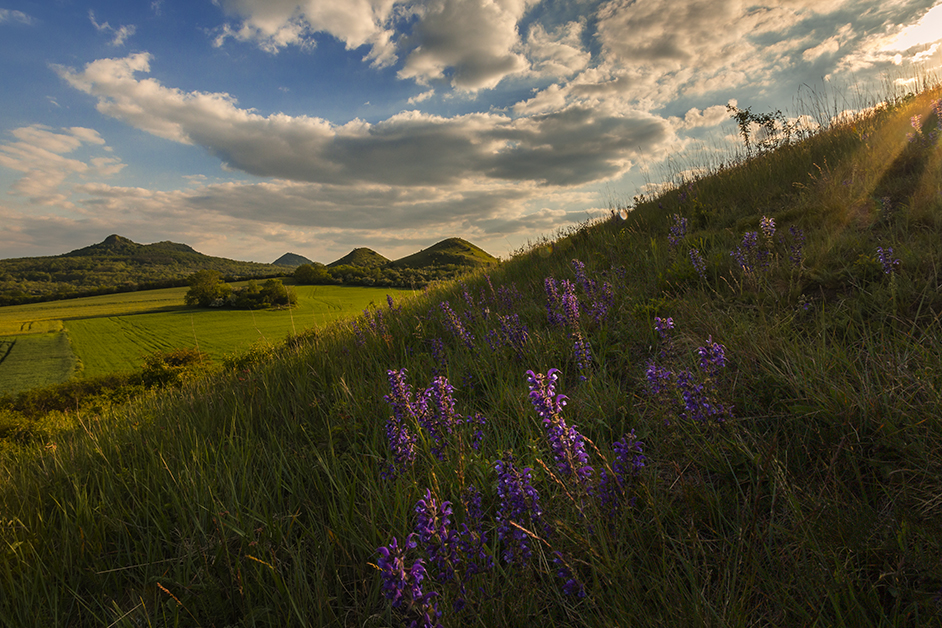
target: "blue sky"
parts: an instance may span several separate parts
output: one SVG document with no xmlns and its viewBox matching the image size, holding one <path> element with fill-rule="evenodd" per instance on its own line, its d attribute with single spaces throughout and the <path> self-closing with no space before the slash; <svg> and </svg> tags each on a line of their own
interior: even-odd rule
<svg viewBox="0 0 942 628">
<path fill-rule="evenodd" d="M 395 259 L 453 235 L 463 237 L 499 256 L 586 219 L 667 180 L 720 161 L 740 147 L 726 104 L 801 117 L 823 98 L 846 110 L 859 109 L 917 76 L 939 76 L 942 66 L 942 4 L 931 0 L 790 0 L 765 4 L 704 0 L 166 0 L 132 2 L 109 0 L 0 1 L 0 258 L 58 254 L 100 241 L 113 232 L 143 243 L 165 240 L 184 242 L 207 254 L 269 263 L 288 250 L 327 263 L 362 245 Z"/>
</svg>

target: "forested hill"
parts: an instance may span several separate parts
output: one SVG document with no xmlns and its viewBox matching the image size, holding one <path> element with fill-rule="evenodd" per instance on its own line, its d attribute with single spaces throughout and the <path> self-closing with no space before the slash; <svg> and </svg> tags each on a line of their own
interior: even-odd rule
<svg viewBox="0 0 942 628">
<path fill-rule="evenodd" d="M 215 270 L 230 279 L 284 275 L 286 269 L 275 265 L 240 261 L 204 255 L 185 244 L 166 242 L 140 244 L 118 235 L 110 235 L 102 242 L 57 256 L 22 258 L 0 260 L 0 305 L 4 305 L 123 291 L 185 285 L 187 276 L 199 270 L 208 269 Z"/>
</svg>

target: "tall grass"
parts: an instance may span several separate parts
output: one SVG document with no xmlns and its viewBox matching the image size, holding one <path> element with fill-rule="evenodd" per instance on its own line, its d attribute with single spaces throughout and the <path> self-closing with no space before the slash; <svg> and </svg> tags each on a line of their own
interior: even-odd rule
<svg viewBox="0 0 942 628">
<path fill-rule="evenodd" d="M 230 370 L 98 415 L 80 415 L 72 430 L 0 452 L 0 620 L 8 626 L 450 625 L 929 625 L 942 621 L 942 358 L 940 354 L 942 197 L 939 144 L 908 142 L 912 116 L 921 114 L 926 135 L 935 129 L 928 106 L 940 93 L 931 90 L 767 153 L 737 162 L 599 222 L 575 227 L 459 284 L 434 286 L 421 296 L 375 307 L 355 322 L 295 336 L 272 354 L 232 362 Z M 436 405 L 433 390 L 443 376 L 454 389 L 448 403 Z M 543 388 L 553 368 L 561 370 L 552 395 Z M 625 464 L 643 451 L 643 467 Z"/>
</svg>

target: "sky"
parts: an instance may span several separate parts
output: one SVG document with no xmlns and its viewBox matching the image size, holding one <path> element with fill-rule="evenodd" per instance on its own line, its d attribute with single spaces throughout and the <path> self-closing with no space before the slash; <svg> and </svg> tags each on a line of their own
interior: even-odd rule
<svg viewBox="0 0 942 628">
<path fill-rule="evenodd" d="M 369 247 L 393 260 L 457 235 L 500 257 L 632 201 L 634 196 L 723 161 L 742 147 L 726 105 L 821 123 L 828 116 L 859 109 L 942 69 L 942 0 L 787 0 L 762 4 L 719 0 L 0 0 L 0 258 L 56 255 L 101 241 L 113 232 L 141 243 L 183 242 L 208 255 L 270 263 L 288 251 L 328 264 L 356 247 Z"/>
</svg>

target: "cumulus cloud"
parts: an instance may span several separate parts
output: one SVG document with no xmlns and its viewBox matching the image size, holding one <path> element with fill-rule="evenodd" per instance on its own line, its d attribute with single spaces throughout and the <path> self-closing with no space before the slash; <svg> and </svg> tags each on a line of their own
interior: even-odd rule
<svg viewBox="0 0 942 628">
<path fill-rule="evenodd" d="M 365 58 L 380 66 L 388 65 L 396 60 L 392 33 L 387 24 L 391 17 L 395 0 L 307 0 L 217 0 L 218 4 L 229 14 L 242 20 L 235 25 L 224 25 L 216 39 L 216 45 L 222 45 L 226 38 L 232 37 L 239 40 L 253 42 L 272 54 L 290 45 L 311 47 L 315 45 L 314 34 L 321 32 L 326 33 L 343 42 L 349 50 L 367 45 L 371 48 Z"/>
<path fill-rule="evenodd" d="M 548 33 L 542 24 L 536 23 L 532 26 L 528 34 L 526 48 L 535 73 L 561 77 L 569 76 L 588 67 L 592 55 L 583 48 L 581 39 L 585 24 L 580 21 L 573 21 L 561 26 L 552 33 Z"/>
<path fill-rule="evenodd" d="M 715 105 L 702 110 L 695 108 L 689 109 L 682 120 L 678 118 L 671 119 L 679 128 L 689 129 L 715 126 L 729 119 L 729 113 L 726 106 L 722 105 Z M 731 105 L 735 106 L 735 101 L 731 101 Z"/>
<path fill-rule="evenodd" d="M 432 0 L 415 10 L 418 17 L 410 34 L 403 38 L 401 46 L 410 51 L 399 74 L 400 78 L 413 79 L 422 84 L 434 79 L 448 79 L 454 88 L 472 91 L 496 86 L 504 77 L 524 72 L 530 66 L 520 50 L 520 41 L 517 24 L 534 0 Z"/>
<path fill-rule="evenodd" d="M 665 120 L 636 110 L 574 107 L 551 113 L 513 118 L 499 112 L 473 113 L 446 118 L 408 110 L 373 124 L 358 119 L 339 126 L 319 118 L 273 114 L 266 116 L 243 108 L 228 94 L 184 91 L 164 86 L 154 79 L 136 76 L 149 71 L 150 56 L 143 53 L 120 59 L 105 59 L 89 63 L 82 72 L 59 67 L 58 73 L 74 87 L 98 98 L 97 110 L 150 133 L 177 142 L 200 145 L 230 167 L 255 175 L 300 181 L 349 185 L 375 183 L 399 186 L 455 185 L 477 180 L 529 181 L 554 186 L 571 186 L 602 180 L 623 173 L 642 151 L 656 156 L 670 140 L 671 129 Z"/>
</svg>

